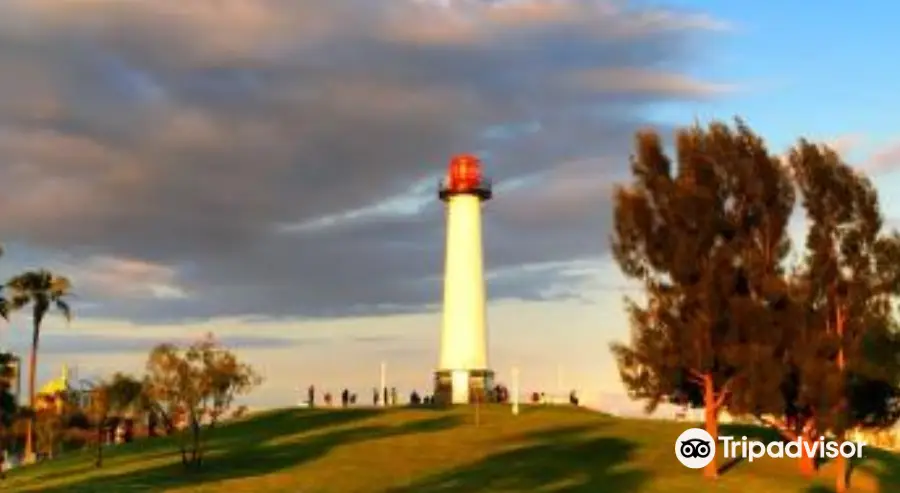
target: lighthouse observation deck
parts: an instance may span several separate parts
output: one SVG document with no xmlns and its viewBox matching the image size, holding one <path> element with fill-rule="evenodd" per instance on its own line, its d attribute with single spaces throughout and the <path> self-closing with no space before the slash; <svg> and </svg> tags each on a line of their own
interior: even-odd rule
<svg viewBox="0 0 900 493">
<path fill-rule="evenodd" d="M 459 155 L 452 159 L 446 176 L 440 180 L 438 185 L 439 197 L 442 201 L 448 201 L 453 195 L 473 195 L 484 201 L 491 199 L 492 195 L 492 185 L 491 180 L 483 176 L 480 162 L 476 157 L 469 155 Z"/>
</svg>

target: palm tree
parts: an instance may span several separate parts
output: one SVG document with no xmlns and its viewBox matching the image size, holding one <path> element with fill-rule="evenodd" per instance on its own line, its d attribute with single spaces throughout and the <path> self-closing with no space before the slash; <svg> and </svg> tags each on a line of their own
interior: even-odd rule
<svg viewBox="0 0 900 493">
<path fill-rule="evenodd" d="M 64 298 L 71 293 L 71 283 L 67 278 L 55 275 L 44 269 L 35 271 L 28 271 L 13 278 L 7 282 L 6 287 L 9 291 L 9 308 L 14 310 L 19 309 L 31 304 L 32 308 L 33 326 L 32 342 L 29 360 L 29 377 L 28 384 L 30 409 L 35 410 L 37 357 L 38 351 L 41 325 L 48 312 L 53 308 L 58 309 L 67 320 L 71 321 L 71 310 Z M 34 418 L 33 413 L 27 422 L 25 455 L 27 460 L 33 459 L 33 444 Z"/>
<path fill-rule="evenodd" d="M 9 320 L 10 304 L 6 298 L 4 298 L 2 290 L 4 288 L 0 285 L 0 317 L 7 321 Z M 4 251 L 2 245 L 0 245 L 0 257 L 3 257 Z"/>
</svg>

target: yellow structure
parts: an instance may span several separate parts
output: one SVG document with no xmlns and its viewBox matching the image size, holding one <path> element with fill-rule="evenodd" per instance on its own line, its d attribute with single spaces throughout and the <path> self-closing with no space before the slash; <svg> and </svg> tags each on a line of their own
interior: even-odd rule
<svg viewBox="0 0 900 493">
<path fill-rule="evenodd" d="M 44 385 L 37 394 L 35 406 L 37 411 L 42 411 L 55 407 L 57 413 L 63 414 L 66 394 L 70 391 L 69 380 L 69 371 L 68 366 L 64 364 L 61 369 L 61 373 L 59 377 L 51 380 Z"/>
</svg>

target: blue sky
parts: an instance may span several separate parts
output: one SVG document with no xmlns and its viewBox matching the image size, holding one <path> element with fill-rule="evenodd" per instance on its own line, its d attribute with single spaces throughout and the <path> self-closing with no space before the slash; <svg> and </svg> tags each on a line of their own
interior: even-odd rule
<svg viewBox="0 0 900 493">
<path fill-rule="evenodd" d="M 262 370 L 268 382 L 248 400 L 254 406 L 291 405 L 309 383 L 337 392 L 346 384 L 366 398 L 386 360 L 390 382 L 404 392 L 427 389 L 437 357 L 444 218 L 432 186 L 454 152 L 479 152 L 500 190 L 485 211 L 492 366 L 502 381 L 519 365 L 523 391 L 579 389 L 586 402 L 614 411 L 639 412 L 623 395 L 607 345 L 628 335 L 620 297 L 632 292 L 607 257 L 611 182 L 624 174 L 633 130 L 651 124 L 668 133 L 673 125 L 743 116 L 779 153 L 801 135 L 835 144 L 856 164 L 876 172 L 887 217 L 900 219 L 900 204 L 893 197 L 900 131 L 894 123 L 898 71 L 878 54 L 900 35 L 892 32 L 890 3 L 849 8 L 842 3 L 676 1 L 669 16 L 643 17 L 598 0 L 517 0 L 493 7 L 485 3 L 339 0 L 233 2 L 135 3 L 115 12 L 99 4 L 81 7 L 16 1 L 0 5 L 0 72 L 16 75 L 0 81 L 0 237 L 9 252 L 0 262 L 2 274 L 43 265 L 71 276 L 78 291 L 76 320 L 67 328 L 54 318 L 46 328 L 40 379 L 50 378 L 64 362 L 78 367 L 81 377 L 142 369 L 146 350 L 161 340 L 187 341 L 211 330 Z M 21 316 L 0 333 L 0 344 L 25 351 L 28 319 Z M 521 128 L 499 138 L 497 128 Z"/>
<path fill-rule="evenodd" d="M 763 132 L 773 145 L 787 145 L 799 135 L 824 138 L 850 134 L 862 134 L 874 144 L 886 144 L 896 139 L 896 124 L 891 116 L 900 107 L 895 88 L 900 79 L 900 70 L 884 57 L 884 48 L 895 44 L 900 36 L 896 31 L 893 20 L 900 6 L 887 2 L 869 2 L 850 7 L 846 2 L 832 1 L 817 2 L 813 5 L 806 2 L 749 3 L 684 0 L 677 4 L 702 10 L 733 24 L 733 31 L 720 37 L 710 55 L 711 61 L 697 72 L 703 76 L 736 84 L 745 88 L 737 94 L 701 107 L 701 113 L 722 116 L 739 113 Z M 679 119 L 691 115 L 694 110 L 690 106 L 673 112 Z"/>
</svg>

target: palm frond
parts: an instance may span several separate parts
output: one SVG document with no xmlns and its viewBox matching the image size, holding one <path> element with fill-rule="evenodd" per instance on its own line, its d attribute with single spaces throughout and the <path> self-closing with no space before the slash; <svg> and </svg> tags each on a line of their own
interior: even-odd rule
<svg viewBox="0 0 900 493">
<path fill-rule="evenodd" d="M 55 299 L 54 302 L 57 308 L 63 315 L 67 322 L 71 322 L 72 316 L 71 308 L 68 303 L 61 299 Z"/>
<path fill-rule="evenodd" d="M 31 299 L 28 295 L 22 294 L 17 294 L 10 300 L 8 302 L 12 311 L 18 310 L 24 307 L 29 303 Z"/>
<path fill-rule="evenodd" d="M 27 271 L 15 276 L 7 281 L 5 288 L 12 294 L 7 296 L 9 310 L 13 311 L 22 308 L 30 303 L 44 310 L 54 303 L 67 319 L 71 319 L 71 310 L 68 304 L 64 302 L 63 298 L 71 295 L 72 283 L 67 277 L 56 275 L 45 269 Z"/>
<path fill-rule="evenodd" d="M 48 291 L 54 296 L 56 297 L 68 295 L 72 289 L 72 284 L 68 277 L 52 275 L 49 281 L 49 287 Z"/>
</svg>

